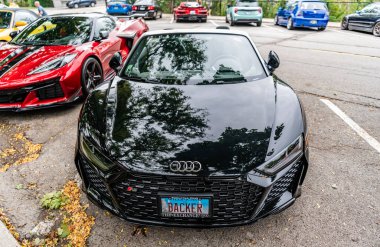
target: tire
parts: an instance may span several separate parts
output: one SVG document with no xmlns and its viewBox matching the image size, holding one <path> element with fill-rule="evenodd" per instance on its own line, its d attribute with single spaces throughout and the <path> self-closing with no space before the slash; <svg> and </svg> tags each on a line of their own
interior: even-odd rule
<svg viewBox="0 0 380 247">
<path fill-rule="evenodd" d="M 294 28 L 293 23 L 293 19 L 290 17 L 287 24 L 287 29 L 289 30 L 293 30 Z"/>
<path fill-rule="evenodd" d="M 279 25 L 278 21 L 278 17 L 279 16 L 275 15 L 274 20 L 274 25 Z"/>
<path fill-rule="evenodd" d="M 343 18 L 343 19 L 341 23 L 341 30 L 348 30 L 349 23 L 347 18 Z"/>
<path fill-rule="evenodd" d="M 95 3 L 93 1 L 90 5 L 91 7 L 95 7 Z"/>
<path fill-rule="evenodd" d="M 225 18 L 225 22 L 228 23 L 229 23 L 227 16 Z"/>
<path fill-rule="evenodd" d="M 155 12 L 152 18 L 154 20 L 158 19 L 157 18 L 157 14 L 159 13 Z"/>
<path fill-rule="evenodd" d="M 79 6 L 78 4 L 74 4 L 74 8 L 76 9 L 80 7 Z"/>
<path fill-rule="evenodd" d="M 81 81 L 82 93 L 84 97 L 87 97 L 92 91 L 95 87 L 103 82 L 103 73 L 102 68 L 99 62 L 95 58 L 91 57 L 84 62 L 84 63 L 82 67 L 81 76 Z"/>
<path fill-rule="evenodd" d="M 260 27 L 262 25 L 262 21 L 256 23 L 257 27 Z"/>
<path fill-rule="evenodd" d="M 161 11 L 160 16 L 160 18 L 161 20 L 163 15 Z"/>
<path fill-rule="evenodd" d="M 380 37 L 380 22 L 377 22 L 374 27 L 373 30 L 373 35 L 377 37 Z"/>
<path fill-rule="evenodd" d="M 327 28 L 325 27 L 320 27 L 319 26 L 318 31 L 323 31 Z"/>
</svg>

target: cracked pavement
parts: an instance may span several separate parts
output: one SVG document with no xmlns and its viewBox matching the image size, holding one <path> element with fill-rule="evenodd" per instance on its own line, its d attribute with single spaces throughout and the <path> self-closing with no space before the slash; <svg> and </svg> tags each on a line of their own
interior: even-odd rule
<svg viewBox="0 0 380 247">
<path fill-rule="evenodd" d="M 303 193 L 293 206 L 280 214 L 271 216 L 247 226 L 217 229 L 192 229 L 148 227 L 147 238 L 142 235 L 132 236 L 134 225 L 119 219 L 98 208 L 83 198 L 90 206 L 88 212 L 97 219 L 88 242 L 88 246 L 273 246 L 369 246 L 378 247 L 380 242 L 380 154 L 370 146 L 344 122 L 320 101 L 320 98 L 328 98 L 378 141 L 380 141 L 379 121 L 380 115 L 380 39 L 367 34 L 330 28 L 323 32 L 304 29 L 291 31 L 266 23 L 260 28 L 248 25 L 231 27 L 248 32 L 265 58 L 270 50 L 276 51 L 282 62 L 276 74 L 291 85 L 298 93 L 306 110 L 310 134 L 310 168 L 304 184 Z M 79 113 L 81 101 L 73 106 L 19 113 L 0 113 L 0 123 L 11 125 L 27 127 L 26 136 L 35 143 L 43 144 L 41 155 L 38 159 L 29 163 L 11 168 L 6 173 L 0 173 L 0 204 L 14 224 L 22 236 L 26 236 L 30 231 L 45 216 L 38 203 L 42 195 L 53 190 L 58 190 L 70 179 L 74 179 L 77 173 L 73 161 L 77 119 Z M 170 19 L 165 19 L 147 22 L 151 30 L 166 28 L 216 28 L 212 23 L 170 23 Z M 16 185 L 36 183 L 36 187 L 28 189 L 16 189 Z M 224 21 L 214 21 L 218 25 L 225 25 Z M 0 150 L 5 142 L 0 139 Z"/>
</svg>

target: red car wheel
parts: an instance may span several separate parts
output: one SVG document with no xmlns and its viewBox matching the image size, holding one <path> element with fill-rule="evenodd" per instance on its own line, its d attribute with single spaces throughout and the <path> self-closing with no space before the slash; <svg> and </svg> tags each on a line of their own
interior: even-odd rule
<svg viewBox="0 0 380 247">
<path fill-rule="evenodd" d="M 82 92 L 84 96 L 86 96 L 98 85 L 103 82 L 103 73 L 102 68 L 99 62 L 94 58 L 88 58 L 83 65 L 82 70 L 82 77 L 81 81 L 82 87 Z"/>
</svg>

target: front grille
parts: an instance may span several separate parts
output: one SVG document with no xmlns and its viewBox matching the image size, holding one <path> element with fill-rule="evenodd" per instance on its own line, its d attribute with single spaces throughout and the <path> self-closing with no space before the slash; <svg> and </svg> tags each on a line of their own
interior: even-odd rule
<svg viewBox="0 0 380 247">
<path fill-rule="evenodd" d="M 222 223 L 243 221 L 251 218 L 260 198 L 262 195 L 262 188 L 243 180 L 235 179 L 230 180 L 224 179 L 207 181 L 197 178 L 188 179 L 184 178 L 172 179 L 161 177 L 130 177 L 112 185 L 112 190 L 118 201 L 126 216 L 145 219 L 183 223 L 213 223 L 222 221 Z M 186 193 L 206 193 L 212 195 L 212 216 L 209 218 L 198 219 L 192 218 L 168 218 L 159 216 L 159 192 L 163 193 L 168 192 L 180 195 Z M 128 187 L 136 188 L 136 191 L 130 192 L 126 191 Z"/>
<path fill-rule="evenodd" d="M 266 202 L 268 202 L 278 198 L 287 191 L 291 190 L 292 185 L 294 184 L 293 182 L 297 183 L 296 178 L 297 173 L 300 169 L 299 170 L 300 164 L 300 162 L 297 162 L 285 175 L 275 182 L 266 200 Z"/>
<path fill-rule="evenodd" d="M 0 103 L 19 103 L 24 101 L 28 93 L 28 92 L 22 89 L 13 89 L 11 90 L 1 90 L 0 93 Z"/>
<path fill-rule="evenodd" d="M 37 97 L 41 100 L 57 98 L 65 96 L 60 85 L 59 81 L 56 82 L 54 82 L 54 84 L 46 86 L 37 90 Z"/>
<path fill-rule="evenodd" d="M 111 197 L 109 193 L 107 188 L 102 179 L 92 167 L 84 161 L 82 162 L 83 166 L 83 171 L 91 187 L 97 191 L 99 193 L 107 197 L 107 199 L 110 199 Z"/>
</svg>

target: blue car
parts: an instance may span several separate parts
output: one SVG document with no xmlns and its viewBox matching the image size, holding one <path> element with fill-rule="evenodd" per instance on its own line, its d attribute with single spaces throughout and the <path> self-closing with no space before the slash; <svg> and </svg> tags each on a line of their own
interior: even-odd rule
<svg viewBox="0 0 380 247">
<path fill-rule="evenodd" d="M 275 26 L 276 25 L 286 26 L 290 30 L 299 27 L 303 27 L 316 28 L 321 31 L 325 30 L 327 26 L 329 19 L 329 12 L 325 2 L 314 0 L 301 0 L 297 1 L 291 1 L 287 3 L 285 8 L 279 8 L 274 19 Z"/>
<path fill-rule="evenodd" d="M 131 0 L 108 0 L 107 3 L 107 13 L 110 15 L 130 15 L 130 14 L 132 10 L 132 6 L 133 4 Z"/>
</svg>

